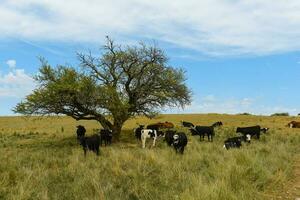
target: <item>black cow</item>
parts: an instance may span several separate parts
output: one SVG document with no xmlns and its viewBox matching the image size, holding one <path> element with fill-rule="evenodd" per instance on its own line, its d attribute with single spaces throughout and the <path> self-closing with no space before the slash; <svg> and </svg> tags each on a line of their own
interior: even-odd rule
<svg viewBox="0 0 300 200">
<path fill-rule="evenodd" d="M 214 127 L 219 127 L 223 125 L 224 124 L 220 121 L 216 122 L 211 125 Z"/>
<path fill-rule="evenodd" d="M 260 134 L 261 128 L 258 124 L 257 126 L 245 127 L 237 127 L 236 133 L 242 133 L 245 137 L 248 133 L 251 137 L 252 139 L 253 135 L 254 137 L 255 135 L 258 140 L 260 138 Z"/>
<path fill-rule="evenodd" d="M 77 137 L 78 141 L 80 138 L 85 136 L 85 134 L 86 130 L 84 126 L 80 125 L 78 125 L 77 128 L 76 135 L 77 133 Z"/>
<path fill-rule="evenodd" d="M 101 147 L 102 145 L 103 141 L 105 145 L 105 146 L 110 145 L 112 142 L 112 131 L 107 129 L 101 129 L 100 132 L 100 140 L 101 138 L 100 143 Z"/>
<path fill-rule="evenodd" d="M 173 136 L 173 146 L 176 152 L 176 153 L 180 153 L 183 154 L 185 146 L 187 145 L 188 141 L 186 134 L 182 132 L 178 132 L 180 133 L 175 133 Z"/>
<path fill-rule="evenodd" d="M 228 149 L 227 150 L 231 148 L 240 148 L 242 146 L 242 142 L 246 142 L 250 143 L 251 139 L 251 137 L 248 133 L 245 137 L 243 134 L 243 136 L 228 138 L 228 139 L 224 141 L 224 148 Z"/>
<path fill-rule="evenodd" d="M 194 135 L 199 135 L 200 137 L 200 141 L 203 141 L 204 140 L 204 136 L 207 135 L 208 139 L 208 141 L 213 141 L 213 136 L 215 135 L 214 130 L 214 126 L 196 126 L 195 128 L 191 128 L 190 130 L 193 136 Z"/>
<path fill-rule="evenodd" d="M 182 126 L 185 127 L 190 127 L 188 128 L 193 127 L 194 127 L 194 124 L 190 122 L 182 121 L 181 122 Z"/>
<path fill-rule="evenodd" d="M 83 148 L 84 152 L 85 157 L 86 155 L 87 150 L 89 150 L 95 152 L 97 155 L 98 157 L 99 153 L 100 140 L 100 136 L 96 134 L 95 134 L 89 137 L 82 137 L 78 140 L 80 140 L 80 144 Z"/>
<path fill-rule="evenodd" d="M 173 144 L 173 139 L 174 141 L 173 137 L 176 132 L 177 131 L 171 130 L 167 130 L 165 133 L 165 140 L 169 147 L 170 146 Z"/>
</svg>

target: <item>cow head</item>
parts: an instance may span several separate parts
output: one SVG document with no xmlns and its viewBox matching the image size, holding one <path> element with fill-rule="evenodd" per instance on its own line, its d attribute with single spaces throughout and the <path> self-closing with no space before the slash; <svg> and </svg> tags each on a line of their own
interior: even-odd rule
<svg viewBox="0 0 300 200">
<path fill-rule="evenodd" d="M 252 135 L 248 134 L 246 136 L 246 142 L 250 143 L 251 141 L 251 136 Z"/>
<path fill-rule="evenodd" d="M 196 129 L 192 128 L 189 129 L 192 135 L 199 135 L 199 134 Z"/>
<path fill-rule="evenodd" d="M 173 137 L 173 144 L 177 145 L 179 142 L 179 135 L 175 134 Z"/>
</svg>

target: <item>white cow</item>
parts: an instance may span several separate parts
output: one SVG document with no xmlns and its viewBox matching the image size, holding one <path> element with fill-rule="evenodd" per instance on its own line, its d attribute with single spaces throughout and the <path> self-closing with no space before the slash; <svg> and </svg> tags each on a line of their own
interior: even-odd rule
<svg viewBox="0 0 300 200">
<path fill-rule="evenodd" d="M 142 144 L 142 148 L 145 148 L 146 139 L 149 138 L 153 138 L 153 145 L 152 145 L 154 148 L 157 137 L 157 132 L 156 130 L 148 129 L 144 129 L 142 130 L 141 131 L 141 136 Z"/>
</svg>

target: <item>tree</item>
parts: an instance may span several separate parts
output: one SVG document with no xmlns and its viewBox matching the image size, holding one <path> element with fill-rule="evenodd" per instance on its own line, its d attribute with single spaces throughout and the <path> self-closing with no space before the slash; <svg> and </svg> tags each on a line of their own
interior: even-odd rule
<svg viewBox="0 0 300 200">
<path fill-rule="evenodd" d="M 63 114 L 69 116 L 77 120 L 96 120 L 105 128 L 111 129 L 117 138 L 120 134 L 122 126 L 126 120 L 136 115 L 144 115 L 150 117 L 158 113 L 161 108 L 179 106 L 183 107 L 190 102 L 191 95 L 189 90 L 185 84 L 185 79 L 184 70 L 166 65 L 168 60 L 164 52 L 159 48 L 155 46 L 151 46 L 141 43 L 135 46 L 125 46 L 115 45 L 114 41 L 107 37 L 107 41 L 103 48 L 102 54 L 98 57 L 93 56 L 91 52 L 87 54 L 81 53 L 77 54 L 81 68 L 77 70 L 73 67 L 60 65 L 56 67 L 51 67 L 45 59 L 40 59 L 41 63 L 39 74 L 34 77 L 38 84 L 37 88 L 13 109 L 14 112 L 27 115 L 38 114 L 36 115 Z"/>
</svg>

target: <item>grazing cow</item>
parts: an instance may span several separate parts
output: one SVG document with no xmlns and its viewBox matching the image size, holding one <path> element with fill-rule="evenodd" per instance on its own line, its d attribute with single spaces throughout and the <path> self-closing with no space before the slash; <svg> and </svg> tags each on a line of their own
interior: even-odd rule
<svg viewBox="0 0 300 200">
<path fill-rule="evenodd" d="M 211 125 L 214 127 L 219 127 L 223 125 L 224 124 L 220 121 L 216 122 Z"/>
<path fill-rule="evenodd" d="M 105 146 L 110 145 L 111 145 L 112 141 L 112 131 L 107 129 L 101 129 L 100 132 L 100 145 L 102 146 L 103 141 L 105 145 Z"/>
<path fill-rule="evenodd" d="M 78 141 L 81 137 L 84 137 L 86 130 L 84 126 L 80 125 L 77 126 L 77 132 L 76 130 L 77 136 Z"/>
<path fill-rule="evenodd" d="M 300 128 L 300 122 L 294 121 L 289 122 L 287 125 L 289 128 Z"/>
<path fill-rule="evenodd" d="M 139 127 L 134 129 L 134 131 L 136 139 L 141 140 L 141 130 L 144 129 L 144 125 L 139 125 Z"/>
<path fill-rule="evenodd" d="M 173 144 L 173 139 L 174 141 L 173 136 L 175 135 L 176 131 L 172 130 L 167 130 L 165 134 L 165 140 L 169 147 L 170 146 Z"/>
<path fill-rule="evenodd" d="M 177 154 L 178 152 L 182 154 L 183 154 L 185 146 L 187 145 L 188 141 L 186 134 L 182 132 L 178 132 L 180 133 L 175 133 L 173 136 L 173 146 Z"/>
<path fill-rule="evenodd" d="M 194 135 L 199 135 L 200 137 L 200 141 L 203 141 L 206 134 L 208 138 L 208 141 L 213 141 L 213 136 L 215 135 L 214 130 L 214 126 L 196 126 L 195 128 L 191 128 L 190 130 L 193 136 Z"/>
<path fill-rule="evenodd" d="M 80 140 L 80 144 L 83 148 L 84 152 L 85 157 L 86 155 L 87 150 L 89 150 L 95 152 L 97 155 L 98 157 L 99 153 L 100 140 L 100 136 L 96 134 L 95 134 L 89 137 L 82 137 L 78 140 Z"/>
<path fill-rule="evenodd" d="M 223 147 L 227 149 L 227 150 L 231 148 L 240 148 L 242 145 L 242 141 L 245 142 L 246 142 L 250 143 L 251 139 L 251 138 L 250 134 L 246 134 L 248 135 L 239 136 L 241 137 L 236 137 L 228 138 L 228 139 L 224 141 L 224 145 Z"/>
<path fill-rule="evenodd" d="M 142 148 L 145 148 L 146 139 L 149 138 L 153 138 L 153 145 L 152 145 L 154 148 L 157 137 L 157 131 L 155 130 L 148 129 L 144 129 L 142 130 L 141 131 L 141 136 L 142 144 Z"/>
<path fill-rule="evenodd" d="M 167 128 L 171 129 L 169 128 L 174 128 L 174 124 L 170 122 L 166 122 L 168 121 L 164 122 L 160 122 L 148 125 L 146 128 L 149 129 L 157 130 L 157 131 L 162 128 Z"/>
<path fill-rule="evenodd" d="M 194 124 L 190 122 L 182 121 L 181 122 L 182 126 L 185 127 L 189 127 L 187 128 L 194 127 Z"/>
<path fill-rule="evenodd" d="M 244 127 L 237 127 L 236 133 L 242 133 L 245 137 L 248 133 L 251 137 L 256 136 L 258 140 L 260 137 L 260 135 L 261 127 L 257 125 L 258 126 Z"/>
<path fill-rule="evenodd" d="M 265 133 L 270 129 L 268 128 L 262 128 L 259 130 L 263 133 Z"/>
</svg>

